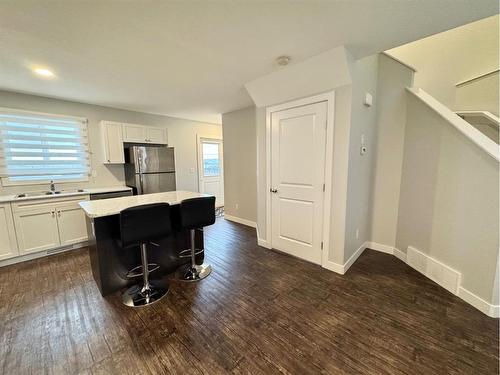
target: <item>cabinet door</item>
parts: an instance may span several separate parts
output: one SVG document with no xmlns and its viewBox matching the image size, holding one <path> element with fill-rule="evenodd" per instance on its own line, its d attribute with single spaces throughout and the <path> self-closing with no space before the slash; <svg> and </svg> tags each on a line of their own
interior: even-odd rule
<svg viewBox="0 0 500 375">
<path fill-rule="evenodd" d="M 87 233 L 85 213 L 83 211 L 79 206 L 75 205 L 71 206 L 65 206 L 57 207 L 56 210 L 59 233 L 59 237 L 61 245 L 68 245 L 86 241 L 88 238 Z"/>
<path fill-rule="evenodd" d="M 58 228 L 55 207 L 43 207 L 27 210 L 18 211 L 14 213 L 14 219 L 17 238 L 20 255 L 41 251 L 57 247 L 60 245 Z"/>
<path fill-rule="evenodd" d="M 102 122 L 102 127 L 104 150 L 105 157 L 104 164 L 120 164 L 125 162 L 124 157 L 122 126 L 120 123 Z"/>
<path fill-rule="evenodd" d="M 146 133 L 146 129 L 144 126 L 128 124 L 123 124 L 123 141 L 125 142 L 142 143 L 146 142 L 147 135 Z"/>
<path fill-rule="evenodd" d="M 5 204 L 1 204 L 0 207 L 0 260 L 10 258 L 19 255 L 14 226 L 14 224 L 11 207 L 9 203 Z"/>
<path fill-rule="evenodd" d="M 147 129 L 147 133 L 146 142 L 150 143 L 159 144 L 167 144 L 167 129 L 163 128 L 155 127 L 148 127 Z"/>
</svg>

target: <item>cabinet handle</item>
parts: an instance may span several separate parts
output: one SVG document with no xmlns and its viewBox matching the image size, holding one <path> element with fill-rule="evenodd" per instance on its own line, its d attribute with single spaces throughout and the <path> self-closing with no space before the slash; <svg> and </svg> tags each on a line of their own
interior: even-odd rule
<svg viewBox="0 0 500 375">
<path fill-rule="evenodd" d="M 55 217 L 55 211 L 51 211 L 52 218 L 53 217 Z"/>
<path fill-rule="evenodd" d="M 59 218 L 61 215 L 61 211 L 59 210 L 57 212 Z"/>
</svg>

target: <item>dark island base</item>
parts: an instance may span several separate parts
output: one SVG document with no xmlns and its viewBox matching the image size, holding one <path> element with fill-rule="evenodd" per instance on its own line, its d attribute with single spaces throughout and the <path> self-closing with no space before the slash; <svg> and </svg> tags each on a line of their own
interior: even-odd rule
<svg viewBox="0 0 500 375">
<path fill-rule="evenodd" d="M 123 249 L 120 245 L 119 240 L 120 236 L 119 215 L 112 215 L 93 219 L 87 218 L 87 228 L 89 240 L 89 253 L 93 277 L 103 297 L 131 285 L 141 283 L 141 277 L 130 279 L 126 277 L 127 271 L 141 264 L 140 250 L 139 246 Z M 190 263 L 190 258 L 179 258 L 180 251 L 190 248 L 190 242 L 189 231 L 179 228 L 174 225 L 173 232 L 169 237 L 159 241 L 154 241 L 160 246 L 148 245 L 148 263 L 156 263 L 161 267 L 150 275 L 152 279 L 162 278 L 173 272 L 182 265 Z M 196 249 L 203 248 L 203 230 L 196 230 Z M 203 254 L 198 254 L 195 259 L 197 264 L 203 264 Z M 173 210 L 172 222 L 175 223 L 175 210 Z"/>
</svg>

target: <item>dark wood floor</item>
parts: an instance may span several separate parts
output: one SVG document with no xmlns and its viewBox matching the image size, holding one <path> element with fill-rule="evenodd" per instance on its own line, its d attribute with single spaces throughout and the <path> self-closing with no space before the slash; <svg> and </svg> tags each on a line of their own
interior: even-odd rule
<svg viewBox="0 0 500 375">
<path fill-rule="evenodd" d="M 457 374 L 498 374 L 498 321 L 487 317 L 391 256 L 367 250 L 343 277 L 306 262 L 258 247 L 254 230 L 221 219 L 206 231 L 207 258 L 215 270 L 209 278 L 197 284 L 173 283 L 168 297 L 155 305 L 140 309 L 131 309 L 121 305 L 119 295 L 102 299 L 92 278 L 86 249 L 71 252 L 0 269 L 0 369 L 3 374 L 268 374 Z"/>
</svg>

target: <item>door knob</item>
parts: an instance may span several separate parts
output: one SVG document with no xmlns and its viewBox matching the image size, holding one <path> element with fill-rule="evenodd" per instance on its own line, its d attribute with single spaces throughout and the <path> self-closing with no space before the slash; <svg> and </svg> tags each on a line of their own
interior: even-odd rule
<svg viewBox="0 0 500 375">
<path fill-rule="evenodd" d="M 279 192 L 278 191 L 277 189 L 272 188 L 271 187 L 270 192 L 275 193 Z"/>
</svg>

